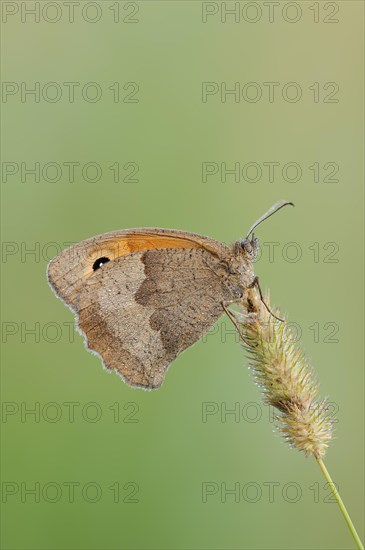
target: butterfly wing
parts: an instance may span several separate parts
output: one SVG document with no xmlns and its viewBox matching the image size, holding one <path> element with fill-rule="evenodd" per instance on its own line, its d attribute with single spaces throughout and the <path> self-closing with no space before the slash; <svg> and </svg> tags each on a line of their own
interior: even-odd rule
<svg viewBox="0 0 365 550">
<path fill-rule="evenodd" d="M 152 389 L 160 386 L 170 363 L 184 350 L 198 340 L 216 321 L 223 312 L 221 302 L 230 298 L 222 282 L 225 272 L 222 263 L 222 251 L 229 253 L 228 247 L 210 239 L 192 234 L 174 232 L 170 235 L 161 235 L 161 229 L 158 234 L 140 233 L 136 237 L 116 244 L 116 237 L 102 236 L 102 242 L 94 243 L 90 240 L 75 246 L 79 264 L 72 264 L 68 270 L 64 260 L 76 255 L 64 252 L 50 264 L 49 281 L 56 292 L 78 315 L 79 327 L 86 337 L 87 347 L 100 355 L 106 367 L 117 371 L 131 385 Z M 128 249 L 124 254 L 119 254 L 94 271 L 92 267 L 98 259 L 107 258 L 116 250 L 123 250 Z M 131 252 L 131 242 L 135 248 Z M 88 252 L 85 256 L 85 243 Z"/>
<path fill-rule="evenodd" d="M 64 300 L 69 307 L 73 308 L 73 303 L 88 278 L 93 276 L 95 271 L 95 263 L 100 259 L 113 261 L 120 257 L 134 252 L 152 249 L 183 248 L 197 249 L 202 247 L 217 256 L 228 254 L 229 250 L 227 246 L 215 240 L 193 233 L 167 229 L 144 228 L 140 229 L 129 229 L 107 233 L 85 240 L 66 249 L 49 263 L 48 270 L 48 280 L 56 295 Z"/>
</svg>

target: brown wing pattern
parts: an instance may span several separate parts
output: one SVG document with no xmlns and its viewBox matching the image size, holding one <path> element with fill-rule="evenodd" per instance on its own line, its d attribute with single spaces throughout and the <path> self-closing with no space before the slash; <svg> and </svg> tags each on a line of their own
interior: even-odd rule
<svg viewBox="0 0 365 550">
<path fill-rule="evenodd" d="M 106 368 L 115 370 L 131 385 L 150 389 L 159 387 L 163 381 L 168 366 L 180 353 L 199 339 L 217 320 L 223 312 L 221 302 L 231 298 L 222 282 L 226 274 L 222 258 L 229 257 L 230 249 L 225 245 L 203 236 L 174 230 L 148 229 L 138 229 L 105 234 L 71 246 L 49 263 L 48 274 L 49 281 L 56 294 L 76 313 L 79 327 L 85 337 L 87 348 L 100 355 Z"/>
</svg>

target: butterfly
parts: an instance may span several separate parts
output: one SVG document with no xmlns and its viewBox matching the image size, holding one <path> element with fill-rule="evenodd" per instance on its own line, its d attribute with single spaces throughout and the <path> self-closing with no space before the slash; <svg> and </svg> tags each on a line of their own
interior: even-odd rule
<svg viewBox="0 0 365 550">
<path fill-rule="evenodd" d="M 75 244 L 61 252 L 48 264 L 48 281 L 55 293 L 76 315 L 78 328 L 84 336 L 86 347 L 100 356 L 106 368 L 115 370 L 131 386 L 153 389 L 160 387 L 170 364 L 180 353 L 200 339 L 225 312 L 235 324 L 235 317 L 228 306 L 244 299 L 249 289 L 256 285 L 261 292 L 253 267 L 258 251 L 258 241 L 252 232 L 261 222 L 291 202 L 282 200 L 278 202 L 253 225 L 244 239 L 235 242 L 230 246 L 198 234 L 177 230 L 150 228 L 129 229 L 106 233 Z"/>
</svg>

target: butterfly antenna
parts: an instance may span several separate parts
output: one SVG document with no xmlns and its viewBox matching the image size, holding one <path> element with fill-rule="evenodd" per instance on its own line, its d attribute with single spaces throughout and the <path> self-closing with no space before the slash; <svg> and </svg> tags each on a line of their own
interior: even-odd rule
<svg viewBox="0 0 365 550">
<path fill-rule="evenodd" d="M 248 232 L 246 236 L 246 240 L 250 236 L 254 229 L 265 220 L 267 219 L 278 211 L 285 206 L 288 205 L 294 206 L 294 202 L 283 200 L 279 200 L 281 201 L 276 202 L 270 209 L 255 222 Z"/>
</svg>

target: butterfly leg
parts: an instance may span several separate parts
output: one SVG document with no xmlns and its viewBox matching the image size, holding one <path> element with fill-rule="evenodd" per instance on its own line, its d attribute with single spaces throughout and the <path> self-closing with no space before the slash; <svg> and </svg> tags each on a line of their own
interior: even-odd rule
<svg viewBox="0 0 365 550">
<path fill-rule="evenodd" d="M 252 345 L 243 334 L 241 330 L 241 328 L 237 319 L 236 315 L 228 309 L 227 305 L 228 305 L 235 302 L 224 303 L 223 301 L 221 304 L 225 312 L 231 321 L 234 325 L 241 339 L 248 345 L 252 346 Z"/>
<path fill-rule="evenodd" d="M 259 276 L 256 276 L 253 281 L 248 288 L 252 288 L 256 287 L 258 290 L 261 302 L 262 302 L 268 312 L 275 318 L 281 322 L 285 322 L 285 319 L 283 319 L 274 314 L 272 310 L 269 308 L 264 299 L 259 280 Z"/>
</svg>

